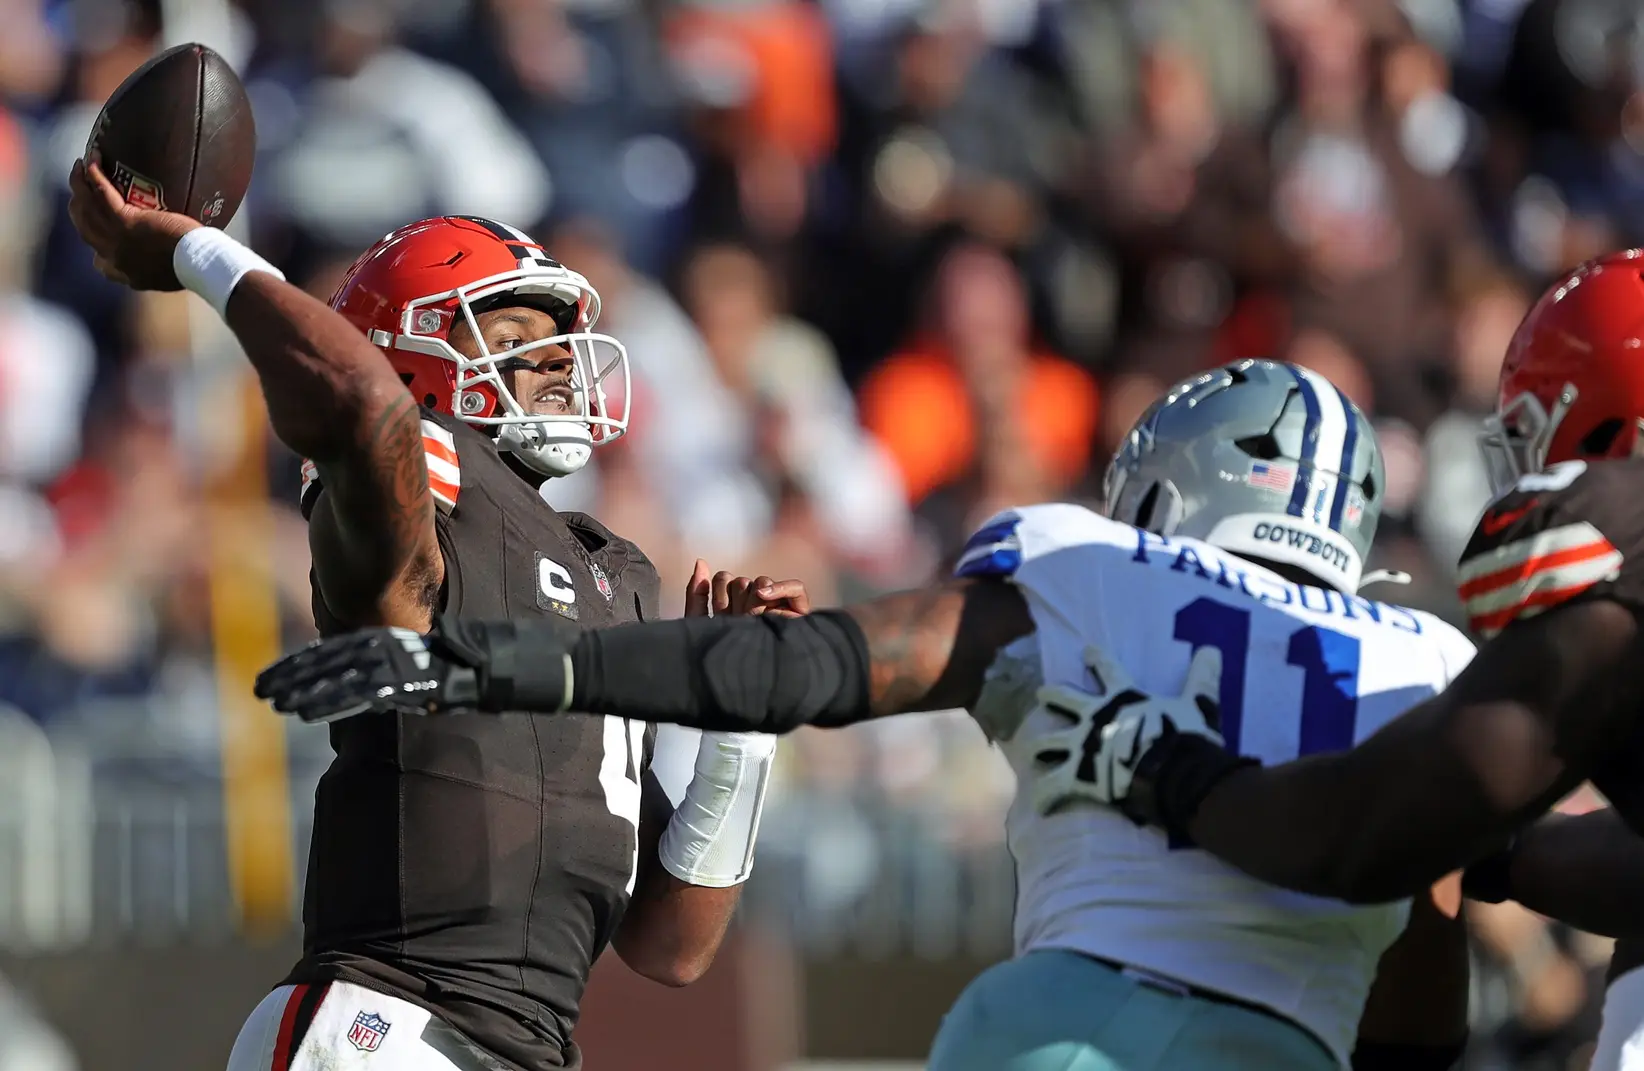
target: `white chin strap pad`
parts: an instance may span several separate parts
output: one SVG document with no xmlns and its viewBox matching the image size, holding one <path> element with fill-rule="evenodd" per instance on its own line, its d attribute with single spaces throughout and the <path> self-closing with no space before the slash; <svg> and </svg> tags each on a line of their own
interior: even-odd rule
<svg viewBox="0 0 1644 1071">
<path fill-rule="evenodd" d="M 567 424 L 560 430 L 566 434 L 546 441 L 527 432 L 520 425 L 504 425 L 500 427 L 497 438 L 498 448 L 513 454 L 528 468 L 550 477 L 568 476 L 582 469 L 590 459 L 593 450 L 591 430 L 587 424 Z"/>
<path fill-rule="evenodd" d="M 1363 564 L 1359 553 L 1347 539 L 1325 525 L 1284 514 L 1250 513 L 1226 517 L 1217 522 L 1204 541 L 1223 550 L 1298 567 L 1338 591 L 1355 592 L 1359 589 Z"/>
<path fill-rule="evenodd" d="M 756 838 L 778 739 L 769 734 L 703 732 L 692 780 L 661 838 L 658 857 L 667 871 L 682 882 L 700 887 L 723 888 L 745 883 L 751 872 Z"/>
</svg>

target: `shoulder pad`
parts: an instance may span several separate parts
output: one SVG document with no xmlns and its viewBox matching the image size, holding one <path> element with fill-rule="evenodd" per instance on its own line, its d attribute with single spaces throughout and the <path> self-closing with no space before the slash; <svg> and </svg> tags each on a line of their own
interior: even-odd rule
<svg viewBox="0 0 1644 1071">
<path fill-rule="evenodd" d="M 1458 591 L 1473 630 L 1487 640 L 1512 623 L 1578 598 L 1608 597 L 1644 609 L 1644 495 L 1644 460 L 1568 462 L 1527 477 L 1487 509 L 1474 531 L 1458 566 Z"/>
<path fill-rule="evenodd" d="M 1107 544 L 1132 549 L 1135 541 L 1135 529 L 1102 516 L 1084 507 L 1066 502 L 1031 506 L 1004 511 L 987 520 L 967 541 L 954 568 L 954 576 L 1012 578 L 1026 562 L 1070 547 Z"/>
<path fill-rule="evenodd" d="M 960 577 L 988 576 L 1009 577 L 1015 573 L 1022 561 L 1021 542 L 1017 529 L 1022 518 L 1017 511 L 1007 511 L 991 518 L 973 533 L 967 541 L 954 568 L 954 575 Z"/>
</svg>

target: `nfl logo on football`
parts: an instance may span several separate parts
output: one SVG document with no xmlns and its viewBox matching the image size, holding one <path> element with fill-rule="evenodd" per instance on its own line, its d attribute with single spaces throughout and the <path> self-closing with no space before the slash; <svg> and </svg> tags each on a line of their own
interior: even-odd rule
<svg viewBox="0 0 1644 1071">
<path fill-rule="evenodd" d="M 387 1020 L 372 1012 L 360 1012 L 356 1017 L 348 1033 L 348 1039 L 355 1048 L 364 1052 L 377 1051 L 391 1025 Z"/>
<path fill-rule="evenodd" d="M 164 195 L 158 183 L 133 171 L 125 165 L 116 163 L 112 182 L 123 194 L 126 202 L 138 208 L 153 210 L 164 210 Z"/>
</svg>

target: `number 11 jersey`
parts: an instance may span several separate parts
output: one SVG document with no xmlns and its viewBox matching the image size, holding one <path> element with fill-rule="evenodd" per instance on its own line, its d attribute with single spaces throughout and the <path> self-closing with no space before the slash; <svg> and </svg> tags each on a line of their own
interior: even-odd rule
<svg viewBox="0 0 1644 1071">
<path fill-rule="evenodd" d="M 1034 689 L 1043 681 L 1092 688 L 1083 652 L 1091 644 L 1108 651 L 1144 691 L 1173 695 L 1181 689 L 1193 651 L 1208 644 L 1221 652 L 1220 728 L 1229 748 L 1270 763 L 1352 746 L 1410 707 L 1440 692 L 1473 656 L 1473 644 L 1460 632 L 1429 614 L 1286 580 L 1264 567 L 1196 540 L 1161 538 L 1072 505 L 1044 505 L 1006 512 L 975 533 L 956 567 L 957 575 L 1005 578 L 1023 592 L 1036 632 L 1002 651 L 973 715 L 1000 744 L 1022 783 L 1007 819 L 1008 844 L 1017 868 L 1016 950 L 1069 949 L 1123 963 L 1271 1009 L 1316 1034 L 1346 1064 L 1379 957 L 1404 928 L 1409 903 L 1359 907 L 1278 889 L 1104 807 L 1076 803 L 1042 816 L 1032 805 L 1033 744 L 1043 734 L 1067 728 L 1050 713 L 1034 710 Z M 1274 538 L 1311 538 L 1283 531 Z"/>
</svg>

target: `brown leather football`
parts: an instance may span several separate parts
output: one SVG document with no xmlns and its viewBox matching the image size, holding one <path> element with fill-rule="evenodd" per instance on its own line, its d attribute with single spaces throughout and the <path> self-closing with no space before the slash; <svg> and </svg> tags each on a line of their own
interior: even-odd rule
<svg viewBox="0 0 1644 1071">
<path fill-rule="evenodd" d="M 255 151 L 255 127 L 249 99 L 238 76 L 218 53 L 199 43 L 187 43 L 164 50 L 135 71 L 117 88 L 102 108 L 87 145 L 85 160 L 97 163 L 130 204 L 182 213 L 213 227 L 224 228 L 239 208 L 251 180 Z"/>
</svg>

